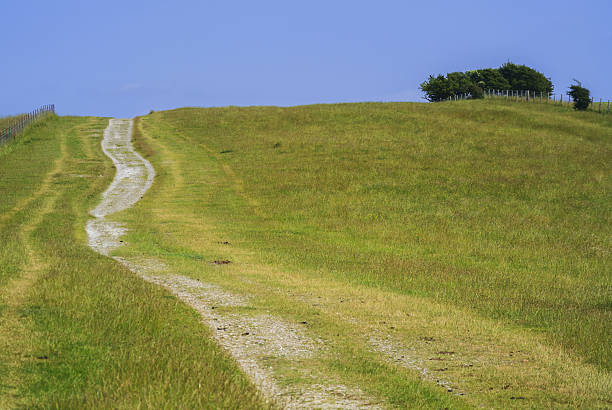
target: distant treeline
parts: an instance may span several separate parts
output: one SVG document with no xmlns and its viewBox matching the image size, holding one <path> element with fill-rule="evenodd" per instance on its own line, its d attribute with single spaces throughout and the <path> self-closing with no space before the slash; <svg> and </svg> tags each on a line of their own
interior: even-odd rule
<svg viewBox="0 0 612 410">
<path fill-rule="evenodd" d="M 483 98 L 485 89 L 504 90 L 528 90 L 549 95 L 553 92 L 553 84 L 545 75 L 529 67 L 508 62 L 498 68 L 489 68 L 460 72 L 449 73 L 445 76 L 441 75 L 436 76 L 430 75 L 428 80 L 419 85 L 426 96 L 426 99 L 433 102 L 445 100 L 456 94 L 468 94 L 475 98 Z"/>
</svg>

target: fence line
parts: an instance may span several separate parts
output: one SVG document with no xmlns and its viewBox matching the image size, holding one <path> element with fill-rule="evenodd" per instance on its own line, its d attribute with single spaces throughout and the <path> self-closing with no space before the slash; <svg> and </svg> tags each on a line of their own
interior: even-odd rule
<svg viewBox="0 0 612 410">
<path fill-rule="evenodd" d="M 538 101 L 563 105 L 571 105 L 573 101 L 569 95 L 558 94 L 549 94 L 545 92 L 538 92 L 530 90 L 498 90 L 488 89 L 484 91 L 485 98 L 500 98 L 509 100 L 533 102 Z M 588 108 L 592 111 L 604 113 L 608 113 L 612 112 L 612 107 L 611 100 L 605 100 L 601 98 L 597 101 L 591 97 L 591 102 Z M 450 96 L 446 101 L 453 101 L 471 99 L 472 97 L 470 93 L 463 93 Z"/>
<path fill-rule="evenodd" d="M 55 107 L 53 103 L 48 105 L 44 105 L 39 108 L 34 110 L 31 112 L 18 116 L 11 124 L 0 131 L 0 144 L 1 144 L 13 138 L 23 131 L 24 128 L 31 123 L 51 113 L 55 114 Z"/>
</svg>

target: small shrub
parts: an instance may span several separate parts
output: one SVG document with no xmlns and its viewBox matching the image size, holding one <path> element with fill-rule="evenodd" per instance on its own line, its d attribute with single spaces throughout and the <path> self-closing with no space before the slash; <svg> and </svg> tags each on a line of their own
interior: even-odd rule
<svg viewBox="0 0 612 410">
<path fill-rule="evenodd" d="M 579 110 L 586 110 L 590 103 L 590 91 L 582 86 L 580 81 L 574 80 L 576 84 L 569 86 L 570 90 L 566 93 L 574 99 L 574 109 Z"/>
</svg>

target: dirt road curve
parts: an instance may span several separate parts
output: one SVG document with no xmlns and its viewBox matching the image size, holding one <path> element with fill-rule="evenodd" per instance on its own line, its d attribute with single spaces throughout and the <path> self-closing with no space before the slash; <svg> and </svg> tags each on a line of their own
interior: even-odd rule
<svg viewBox="0 0 612 410">
<path fill-rule="evenodd" d="M 264 358 L 276 357 L 297 360 L 314 356 L 320 348 L 317 342 L 301 332 L 298 326 L 281 318 L 266 314 L 255 316 L 244 316 L 234 313 L 216 313 L 211 306 L 248 306 L 248 295 L 234 295 L 212 284 L 206 284 L 170 271 L 161 261 L 143 255 L 136 259 L 114 258 L 144 279 L 167 289 L 200 313 L 203 323 L 208 326 L 217 341 L 236 361 L 253 382 L 269 400 L 285 408 L 380 408 L 381 402 L 366 396 L 359 388 L 313 380 L 311 385 L 290 386 L 280 386 L 269 364 L 264 363 Z M 95 217 L 86 224 L 90 247 L 108 257 L 113 250 L 123 245 L 119 238 L 128 230 L 125 225 L 105 218 L 128 208 L 138 202 L 152 185 L 155 173 L 151 164 L 133 149 L 131 141 L 133 121 L 124 119 L 111 119 L 105 132 L 102 146 L 105 154 L 111 158 L 116 168 L 116 175 L 108 189 L 104 192 L 102 200 L 90 213 Z"/>
<path fill-rule="evenodd" d="M 128 119 L 111 119 L 104 135 L 102 146 L 104 153 L 111 158 L 116 169 L 116 174 L 109 188 L 104 192 L 102 201 L 90 212 L 96 218 L 89 221 L 86 227 L 89 238 L 89 243 L 92 248 L 101 254 L 108 255 L 114 249 L 121 245 L 119 238 L 126 230 L 120 223 L 105 220 L 105 217 L 128 208 L 136 203 L 152 185 L 155 173 L 151 164 L 133 149 L 131 140 L 133 121 Z"/>
</svg>

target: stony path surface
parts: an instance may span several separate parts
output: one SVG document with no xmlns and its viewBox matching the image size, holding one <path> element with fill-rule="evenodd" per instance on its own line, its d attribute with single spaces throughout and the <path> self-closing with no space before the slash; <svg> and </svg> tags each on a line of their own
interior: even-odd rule
<svg viewBox="0 0 612 410">
<path fill-rule="evenodd" d="M 104 153 L 111 158 L 116 169 L 116 174 L 109 188 L 104 192 L 102 201 L 91 212 L 95 219 L 90 220 L 86 227 L 89 239 L 89 245 L 98 252 L 108 256 L 112 250 L 122 245 L 119 238 L 127 231 L 122 224 L 106 220 L 105 217 L 128 208 L 136 203 L 152 185 L 155 173 L 151 164 L 133 149 L 131 141 L 133 120 L 119 119 L 111 119 L 104 135 L 102 146 Z"/>
<path fill-rule="evenodd" d="M 219 311 L 218 307 L 248 307 L 248 297 L 230 293 L 213 284 L 207 284 L 169 271 L 163 262 L 144 256 L 137 259 L 114 258 L 144 279 L 167 289 L 198 312 L 219 344 L 232 355 L 243 370 L 270 401 L 285 408 L 381 408 L 380 401 L 369 398 L 358 388 L 314 380 L 310 386 L 280 386 L 269 363 L 271 358 L 299 361 L 313 357 L 324 348 L 320 342 L 305 335 L 297 324 L 269 314 L 246 315 Z M 126 225 L 113 221 L 107 220 L 106 217 L 133 206 L 153 184 L 155 172 L 151 164 L 134 150 L 131 142 L 132 120 L 112 119 L 105 131 L 102 146 L 105 154 L 111 158 L 117 170 L 116 175 L 108 189 L 104 192 L 102 200 L 91 213 L 94 218 L 87 223 L 86 230 L 88 234 L 90 247 L 108 257 L 113 250 L 123 245 L 120 238 L 127 230 Z"/>
</svg>

